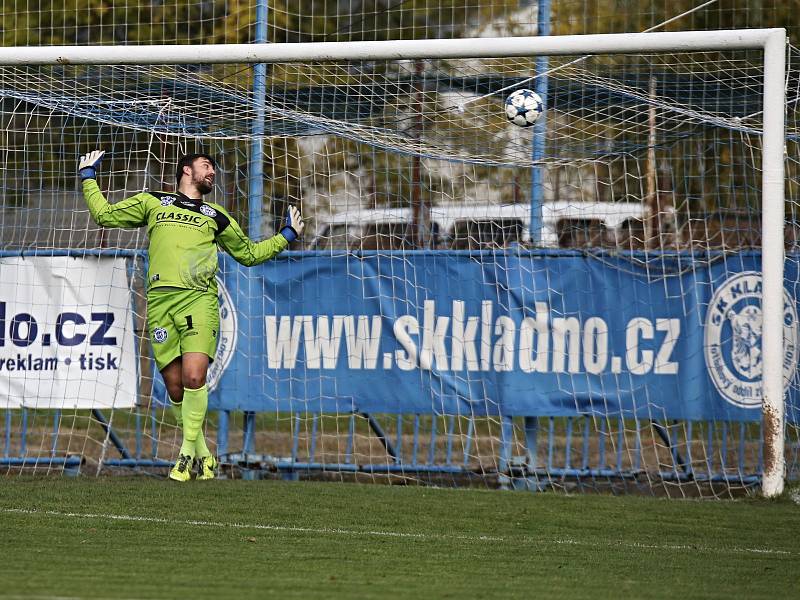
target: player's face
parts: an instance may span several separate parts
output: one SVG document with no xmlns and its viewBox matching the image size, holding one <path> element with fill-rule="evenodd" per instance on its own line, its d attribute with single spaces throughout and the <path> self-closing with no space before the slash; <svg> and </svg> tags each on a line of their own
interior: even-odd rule
<svg viewBox="0 0 800 600">
<path fill-rule="evenodd" d="M 206 158 L 197 158 L 191 166 L 192 174 L 192 182 L 201 194 L 207 194 L 211 192 L 214 186 L 215 170 L 212 164 Z"/>
</svg>

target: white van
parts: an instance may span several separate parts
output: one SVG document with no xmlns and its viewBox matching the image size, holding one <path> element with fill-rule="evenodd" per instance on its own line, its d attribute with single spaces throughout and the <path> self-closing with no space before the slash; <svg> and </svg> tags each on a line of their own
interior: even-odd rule
<svg viewBox="0 0 800 600">
<path fill-rule="evenodd" d="M 531 245 L 530 230 L 530 204 L 481 205 L 471 204 L 444 204 L 430 208 L 429 247 L 440 249 L 483 249 L 508 247 L 516 244 Z M 644 205 L 640 203 L 560 202 L 546 202 L 542 208 L 542 229 L 540 246 L 549 248 L 564 247 L 617 246 L 625 231 L 643 224 Z M 410 208 L 387 208 L 350 211 L 335 214 L 322 225 L 312 244 L 311 249 L 389 250 L 412 249 L 412 228 L 413 216 Z"/>
</svg>

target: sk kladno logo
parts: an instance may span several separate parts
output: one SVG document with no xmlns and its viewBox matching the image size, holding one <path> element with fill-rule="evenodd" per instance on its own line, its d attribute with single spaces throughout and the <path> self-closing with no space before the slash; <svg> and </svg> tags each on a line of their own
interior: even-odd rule
<svg viewBox="0 0 800 600">
<path fill-rule="evenodd" d="M 217 277 L 220 318 L 220 330 L 217 334 L 217 346 L 214 360 L 209 367 L 208 376 L 208 391 L 215 389 L 218 385 L 224 372 L 233 358 L 237 340 L 238 326 L 236 311 L 230 294 L 219 277 Z"/>
<path fill-rule="evenodd" d="M 762 397 L 762 340 L 763 318 L 761 305 L 762 279 L 760 272 L 748 271 L 730 277 L 714 292 L 706 314 L 704 336 L 705 361 L 715 388 L 726 401 L 740 408 L 760 408 Z M 794 301 L 784 289 L 783 313 L 782 317 L 784 342 L 783 365 L 784 390 L 795 375 L 797 356 L 797 313 Z"/>
</svg>

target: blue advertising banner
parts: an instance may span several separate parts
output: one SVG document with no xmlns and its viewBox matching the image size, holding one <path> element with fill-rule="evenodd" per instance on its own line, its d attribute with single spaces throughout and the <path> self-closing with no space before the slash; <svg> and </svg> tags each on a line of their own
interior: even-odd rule
<svg viewBox="0 0 800 600">
<path fill-rule="evenodd" d="M 257 267 L 244 268 L 222 254 L 220 349 L 211 371 L 211 408 L 237 410 L 555 416 L 588 415 L 649 419 L 760 420 L 761 383 L 760 254 L 745 253 L 714 260 L 693 261 L 690 255 L 640 257 L 554 252 L 434 252 L 341 254 L 291 253 Z M 794 287 L 787 286 L 784 308 L 784 376 L 789 390 L 787 418 L 797 420 L 797 311 Z M 787 261 L 786 281 L 798 282 L 797 261 Z"/>
</svg>

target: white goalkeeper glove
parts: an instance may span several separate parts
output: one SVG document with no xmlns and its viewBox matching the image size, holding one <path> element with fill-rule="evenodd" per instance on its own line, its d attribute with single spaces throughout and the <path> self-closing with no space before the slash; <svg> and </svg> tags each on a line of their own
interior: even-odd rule
<svg viewBox="0 0 800 600">
<path fill-rule="evenodd" d="M 298 209 L 293 206 L 290 206 L 288 212 L 286 221 L 280 231 L 281 234 L 290 242 L 291 242 L 301 236 L 305 226 L 300 213 Z"/>
<path fill-rule="evenodd" d="M 105 152 L 104 150 L 94 150 L 81 157 L 78 167 L 78 171 L 82 180 L 96 178 L 96 171 L 100 163 Z"/>
</svg>

